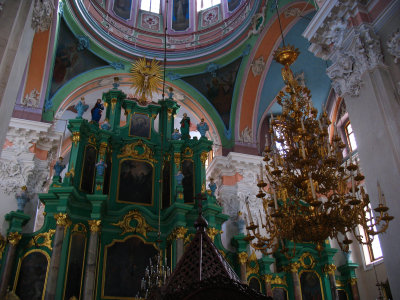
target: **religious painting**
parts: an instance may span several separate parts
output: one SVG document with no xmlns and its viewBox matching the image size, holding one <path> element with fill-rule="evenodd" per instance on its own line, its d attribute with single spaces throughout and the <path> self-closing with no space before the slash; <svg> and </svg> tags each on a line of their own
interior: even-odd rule
<svg viewBox="0 0 400 300">
<path fill-rule="evenodd" d="M 163 171 L 162 190 L 162 208 L 167 208 L 170 206 L 171 198 L 171 165 L 170 161 L 166 161 L 164 162 Z"/>
<path fill-rule="evenodd" d="M 303 272 L 301 275 L 300 279 L 302 294 L 302 299 L 305 300 L 323 300 L 322 293 L 320 284 L 320 280 L 317 274 L 313 272 Z"/>
<path fill-rule="evenodd" d="M 92 69 L 107 65 L 108 64 L 96 56 L 88 49 L 88 45 L 82 45 L 70 30 L 61 17 L 59 29 L 59 33 L 54 61 L 54 65 L 50 90 L 49 94 L 49 98 L 53 97 L 57 90 L 63 86 L 67 82 L 74 77 L 82 73 Z"/>
<path fill-rule="evenodd" d="M 273 299 L 276 300 L 286 300 L 288 299 L 287 295 L 287 291 L 283 288 L 279 287 L 275 287 L 272 289 L 273 295 Z"/>
<path fill-rule="evenodd" d="M 117 16 L 125 20 L 130 19 L 131 9 L 132 0 L 114 0 L 113 11 Z"/>
<path fill-rule="evenodd" d="M 238 7 L 241 2 L 241 0 L 228 0 L 228 7 L 229 11 L 233 11 Z"/>
<path fill-rule="evenodd" d="M 176 31 L 182 31 L 186 30 L 189 26 L 189 0 L 173 0 L 173 7 L 172 24 L 172 28 Z"/>
<path fill-rule="evenodd" d="M 348 297 L 346 291 L 341 289 L 338 289 L 338 292 L 339 300 L 348 300 Z"/>
<path fill-rule="evenodd" d="M 21 300 L 41 300 L 43 297 L 43 291 L 45 287 L 45 282 L 48 270 L 48 263 L 49 259 L 48 255 L 41 251 L 35 250 L 28 254 L 23 258 L 17 275 L 18 279 L 16 288 L 15 292 Z"/>
<path fill-rule="evenodd" d="M 103 194 L 109 194 L 110 185 L 111 177 L 112 165 L 111 154 L 109 150 L 106 155 L 106 161 L 105 161 L 107 166 L 106 167 L 104 175 L 103 190 Z"/>
<path fill-rule="evenodd" d="M 151 205 L 153 196 L 153 167 L 150 163 L 142 161 L 134 160 L 124 160 L 120 165 L 119 176 L 118 197 L 118 201 L 130 203 L 137 203 Z"/>
<path fill-rule="evenodd" d="M 182 181 L 184 198 L 184 203 L 194 203 L 194 164 L 192 160 L 186 159 L 187 160 L 183 160 L 181 166 L 184 177 Z"/>
<path fill-rule="evenodd" d="M 181 78 L 195 88 L 212 104 L 219 114 L 227 129 L 229 127 L 230 115 L 233 95 L 238 71 L 243 57 L 239 58 L 226 66 L 225 66 L 212 72 L 207 72 L 202 74 Z"/>
<path fill-rule="evenodd" d="M 87 145 L 85 148 L 83 164 L 82 172 L 81 177 L 81 190 L 87 193 L 93 193 L 94 181 L 95 177 L 95 168 L 97 156 L 97 152 L 96 148 L 92 145 Z"/>
<path fill-rule="evenodd" d="M 144 243 L 141 239 L 135 237 L 131 237 L 124 241 L 118 241 L 105 248 L 105 269 L 103 275 L 104 276 L 103 280 L 104 284 L 103 289 L 103 297 L 111 297 L 115 298 L 128 297 L 135 297 L 140 289 L 141 280 L 145 274 L 145 267 L 149 264 L 149 260 L 157 254 L 157 250 L 153 245 Z"/>
<path fill-rule="evenodd" d="M 260 282 L 256 277 L 252 277 L 249 282 L 249 287 L 258 292 L 262 292 L 261 290 L 261 286 Z"/>
<path fill-rule="evenodd" d="M 85 253 L 86 243 L 86 237 L 84 232 L 73 232 L 71 236 L 69 252 L 69 256 L 67 268 L 66 282 L 65 283 L 64 299 L 71 299 L 72 297 L 76 297 L 76 299 L 80 299 L 83 275 Z"/>
<path fill-rule="evenodd" d="M 136 113 L 132 115 L 130 123 L 129 134 L 131 136 L 133 136 L 145 138 L 150 138 L 151 136 L 151 118 L 146 114 L 145 114 Z"/>
</svg>

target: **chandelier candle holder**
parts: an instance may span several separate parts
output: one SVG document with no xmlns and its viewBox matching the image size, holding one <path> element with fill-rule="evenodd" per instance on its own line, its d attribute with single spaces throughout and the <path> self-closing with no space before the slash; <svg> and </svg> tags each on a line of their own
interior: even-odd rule
<svg viewBox="0 0 400 300">
<path fill-rule="evenodd" d="M 318 251 L 322 251 L 325 241 L 329 238 L 336 239 L 342 250 L 347 251 L 352 241 L 350 237 L 354 236 L 359 243 L 372 243 L 374 235 L 385 232 L 393 217 L 388 214 L 388 208 L 379 187 L 379 206 L 374 209 L 376 216 L 371 211 L 369 197 L 359 185 L 364 178 L 361 174 L 357 162 L 351 158 L 343 163 L 342 151 L 345 146 L 338 135 L 336 125 L 332 125 L 334 129 L 333 138 L 329 138 L 328 130 L 331 125 L 325 109 L 318 117 L 318 112 L 312 103 L 310 90 L 305 86 L 299 85 L 289 66 L 298 58 L 299 51 L 292 46 L 285 46 L 276 50 L 274 54 L 274 60 L 283 65 L 282 74 L 285 86 L 275 99 L 282 108 L 282 114 L 275 117 L 271 115 L 270 122 L 271 146 L 265 147 L 265 173 L 261 165 L 258 183 L 259 190 L 257 197 L 262 201 L 265 217 L 260 213 L 260 223 L 256 224 L 247 205 L 248 214 L 246 239 L 254 249 L 259 250 L 268 255 L 274 253 L 281 246 L 282 253 L 287 253 L 286 240 L 295 243 L 314 242 Z M 358 230 L 361 225 L 370 238 L 365 240 Z M 266 234 L 260 234 L 260 228 L 265 229 Z"/>
</svg>

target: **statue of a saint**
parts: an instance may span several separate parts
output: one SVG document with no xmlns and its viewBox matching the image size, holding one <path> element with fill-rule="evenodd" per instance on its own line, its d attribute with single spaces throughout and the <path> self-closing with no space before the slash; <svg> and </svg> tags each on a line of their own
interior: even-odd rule
<svg viewBox="0 0 400 300">
<path fill-rule="evenodd" d="M 96 165 L 96 169 L 98 177 L 99 176 L 103 176 L 105 171 L 105 169 L 107 166 L 107 164 L 102 160 L 104 159 L 100 159 L 100 160 Z"/>
<path fill-rule="evenodd" d="M 202 138 L 206 136 L 207 131 L 209 131 L 209 127 L 208 125 L 204 120 L 204 118 L 202 118 L 200 123 L 198 124 L 197 125 L 197 129 L 200 133 Z"/>
<path fill-rule="evenodd" d="M 211 196 L 215 196 L 215 192 L 217 188 L 216 183 L 215 183 L 213 178 L 210 178 L 210 182 L 208 186 L 211 191 Z"/>
<path fill-rule="evenodd" d="M 111 129 L 111 125 L 109 124 L 108 119 L 105 119 L 104 123 L 101 125 L 101 129 L 104 130 L 108 131 L 109 130 Z"/>
<path fill-rule="evenodd" d="M 65 169 L 65 164 L 63 164 L 63 157 L 59 157 L 59 159 L 56 163 L 53 168 L 55 172 L 54 175 L 55 176 L 60 176 L 61 172 Z"/>
<path fill-rule="evenodd" d="M 92 122 L 99 123 L 99 119 L 100 120 L 102 114 L 102 110 L 104 110 L 104 107 L 102 103 L 101 104 L 101 99 L 97 99 L 97 101 L 95 105 L 92 109 L 91 112 L 92 118 Z"/>
<path fill-rule="evenodd" d="M 190 118 L 186 115 L 188 114 L 184 113 L 183 116 L 182 120 L 180 121 L 181 127 L 180 132 L 181 130 L 181 139 L 184 140 L 190 139 L 189 131 L 190 129 Z"/>
<path fill-rule="evenodd" d="M 82 97 L 81 98 L 77 104 L 76 103 L 75 108 L 77 112 L 76 120 L 77 119 L 82 119 L 83 114 L 86 112 L 89 107 L 89 106 L 85 104 L 85 99 L 86 98 Z"/>
<path fill-rule="evenodd" d="M 23 212 L 26 204 L 29 200 L 27 193 L 27 188 L 26 186 L 22 186 L 20 190 L 21 191 L 16 194 L 17 205 L 18 207 L 18 211 L 19 211 Z"/>
<path fill-rule="evenodd" d="M 173 99 L 174 92 L 173 94 L 173 88 L 171 87 L 169 87 L 168 92 L 169 90 L 168 94 L 168 98 L 170 99 Z"/>
<path fill-rule="evenodd" d="M 181 137 L 181 135 L 178 129 L 175 129 L 172 135 L 172 139 L 175 140 L 179 140 Z"/>
<path fill-rule="evenodd" d="M 182 172 L 180 171 L 179 170 L 175 177 L 177 182 L 177 185 L 182 185 L 182 183 L 184 176 Z"/>
</svg>

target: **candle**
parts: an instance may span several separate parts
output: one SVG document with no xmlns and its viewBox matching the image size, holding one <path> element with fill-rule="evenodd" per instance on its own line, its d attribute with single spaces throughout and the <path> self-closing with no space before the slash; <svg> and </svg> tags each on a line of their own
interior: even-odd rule
<svg viewBox="0 0 400 300">
<path fill-rule="evenodd" d="M 278 206 L 276 193 L 275 189 L 273 189 L 274 199 L 275 210 L 278 210 Z"/>
<path fill-rule="evenodd" d="M 260 178 L 262 181 L 263 177 L 263 166 L 261 162 L 260 167 Z"/>
<path fill-rule="evenodd" d="M 316 199 L 315 191 L 313 182 L 311 174 L 311 172 L 309 172 L 309 177 L 311 188 L 312 195 L 313 199 Z"/>
<path fill-rule="evenodd" d="M 247 199 L 246 202 L 246 208 L 248 213 L 249 221 L 250 219 L 250 224 L 254 224 L 253 221 L 251 213 L 249 207 Z"/>
</svg>

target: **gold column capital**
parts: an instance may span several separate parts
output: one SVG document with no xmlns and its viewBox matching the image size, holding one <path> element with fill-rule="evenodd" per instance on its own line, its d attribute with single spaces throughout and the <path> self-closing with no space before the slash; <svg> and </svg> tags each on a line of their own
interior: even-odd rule
<svg viewBox="0 0 400 300">
<path fill-rule="evenodd" d="M 175 235 L 176 239 L 184 239 L 185 236 L 188 230 L 188 229 L 182 226 L 175 228 Z"/>
<path fill-rule="evenodd" d="M 67 213 L 58 213 L 53 215 L 56 220 L 56 224 L 65 227 L 67 227 L 71 225 L 71 220 L 69 218 Z"/>
<path fill-rule="evenodd" d="M 328 274 L 333 275 L 335 274 L 336 266 L 333 264 L 326 264 L 323 269 L 324 273 Z"/>
<path fill-rule="evenodd" d="M 292 263 L 284 267 L 284 270 L 288 272 L 297 273 L 299 268 L 301 264 L 299 262 L 295 262 L 293 263 Z"/>
<path fill-rule="evenodd" d="M 264 278 L 265 283 L 271 284 L 273 277 L 273 275 L 271 274 L 266 274 L 265 273 Z"/>
<path fill-rule="evenodd" d="M 350 285 L 352 286 L 357 284 L 357 278 L 351 278 L 349 281 Z"/>
<path fill-rule="evenodd" d="M 202 165 L 205 165 L 206 160 L 207 162 L 208 156 L 208 152 L 204 151 L 203 151 L 200 156 L 200 158 Z"/>
<path fill-rule="evenodd" d="M 238 256 L 240 264 L 246 264 L 248 258 L 248 254 L 246 252 L 242 252 L 238 254 Z"/>
<path fill-rule="evenodd" d="M 207 233 L 211 240 L 214 242 L 215 236 L 221 233 L 222 233 L 222 231 L 217 229 L 213 227 L 209 227 L 208 229 L 207 227 Z"/>
<path fill-rule="evenodd" d="M 9 233 L 7 238 L 10 244 L 14 246 L 18 244 L 22 237 L 22 235 L 20 233 L 16 232 L 13 232 Z"/>
<path fill-rule="evenodd" d="M 88 220 L 88 222 L 90 229 L 91 232 L 100 232 L 101 228 L 101 220 Z"/>
<path fill-rule="evenodd" d="M 72 135 L 72 141 L 75 145 L 75 147 L 80 140 L 80 133 L 79 131 L 77 132 L 73 132 Z"/>
</svg>

